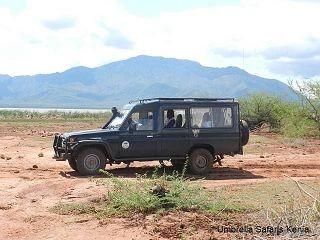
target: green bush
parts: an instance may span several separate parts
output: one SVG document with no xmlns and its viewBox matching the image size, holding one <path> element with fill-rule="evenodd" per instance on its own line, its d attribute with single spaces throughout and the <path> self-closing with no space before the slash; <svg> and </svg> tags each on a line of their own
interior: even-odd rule
<svg viewBox="0 0 320 240">
<path fill-rule="evenodd" d="M 240 99 L 241 117 L 247 120 L 250 127 L 260 126 L 265 123 L 270 125 L 271 129 L 275 131 L 279 130 L 281 128 L 281 124 L 283 117 L 287 115 L 290 111 L 292 107 L 291 104 L 276 96 L 264 94 L 255 94 L 248 97 Z"/>
<path fill-rule="evenodd" d="M 263 124 L 267 124 L 272 132 L 276 132 L 288 137 L 311 137 L 320 136 L 320 133 L 317 129 L 318 126 L 314 120 L 310 118 L 310 109 L 307 108 L 299 102 L 290 102 L 276 96 L 264 94 L 254 94 L 240 100 L 241 118 L 247 120 L 250 128 L 253 129 L 257 127 L 261 127 Z"/>
<path fill-rule="evenodd" d="M 300 105 L 303 110 L 303 115 L 311 122 L 313 122 L 313 125 L 316 131 L 316 135 L 320 136 L 320 80 L 316 80 L 315 79 L 311 80 L 306 80 L 301 83 L 297 81 L 295 84 L 295 88 L 293 82 L 289 83 L 291 87 L 297 94 L 297 95 L 300 99 Z M 298 89 L 297 91 L 294 89 Z"/>
<path fill-rule="evenodd" d="M 300 106 L 296 106 L 294 109 L 281 119 L 281 127 L 280 132 L 286 137 L 292 138 L 311 137 L 316 137 L 317 135 L 316 126 L 312 120 L 308 119 L 305 115 L 303 110 Z"/>
</svg>

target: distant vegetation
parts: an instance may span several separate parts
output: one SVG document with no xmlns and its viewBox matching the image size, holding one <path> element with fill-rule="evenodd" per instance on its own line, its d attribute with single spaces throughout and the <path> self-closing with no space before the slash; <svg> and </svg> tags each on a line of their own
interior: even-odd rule
<svg viewBox="0 0 320 240">
<path fill-rule="evenodd" d="M 0 120 L 51 120 L 58 119 L 66 120 L 87 119 L 104 120 L 110 117 L 111 113 L 109 112 L 94 113 L 86 112 L 69 112 L 51 111 L 43 113 L 37 112 L 26 111 L 18 110 L 10 111 L 12 110 L 0 110 Z"/>
<path fill-rule="evenodd" d="M 270 131 L 280 133 L 288 137 L 320 137 L 320 81 L 309 81 L 302 84 L 296 84 L 298 89 L 296 92 L 300 100 L 295 102 L 289 101 L 277 96 L 264 94 L 255 94 L 248 96 L 250 97 L 240 99 L 240 103 L 242 115 L 242 118 L 247 120 L 251 129 L 265 127 L 269 127 Z"/>
</svg>

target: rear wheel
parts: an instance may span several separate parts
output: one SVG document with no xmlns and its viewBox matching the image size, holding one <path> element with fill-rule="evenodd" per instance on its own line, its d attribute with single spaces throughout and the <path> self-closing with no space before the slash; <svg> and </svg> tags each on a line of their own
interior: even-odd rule
<svg viewBox="0 0 320 240">
<path fill-rule="evenodd" d="M 89 148 L 80 152 L 80 153 L 77 158 L 76 163 L 78 170 L 81 175 L 95 175 L 99 174 L 99 170 L 101 169 L 105 169 L 106 163 L 106 157 L 104 153 L 100 150 L 96 148 Z"/>
<path fill-rule="evenodd" d="M 191 172 L 195 174 L 200 175 L 208 173 L 212 168 L 214 161 L 213 155 L 206 149 L 202 148 L 201 148 L 194 150 L 190 155 L 188 165 L 188 166 Z"/>
<path fill-rule="evenodd" d="M 68 159 L 69 166 L 73 169 L 73 170 L 78 171 L 77 164 L 75 158 L 72 158 L 72 157 Z"/>
</svg>

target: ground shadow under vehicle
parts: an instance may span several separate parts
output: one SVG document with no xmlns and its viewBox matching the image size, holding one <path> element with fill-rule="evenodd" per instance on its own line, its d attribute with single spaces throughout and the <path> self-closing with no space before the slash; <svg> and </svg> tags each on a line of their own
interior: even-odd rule
<svg viewBox="0 0 320 240">
<path fill-rule="evenodd" d="M 195 175 L 188 172 L 186 173 L 186 177 L 192 180 L 202 179 L 207 180 L 224 180 L 247 179 L 254 179 L 265 178 L 262 176 L 253 174 L 249 171 L 242 169 L 231 167 L 214 167 L 209 173 L 203 176 Z M 156 166 L 136 166 L 124 167 L 120 166 L 112 169 L 105 169 L 110 173 L 117 177 L 135 178 L 139 175 L 143 175 L 145 174 L 147 178 L 151 178 Z M 176 171 L 171 165 L 165 165 L 158 168 L 157 173 L 159 175 L 165 174 L 169 175 Z M 67 172 L 67 174 L 73 177 L 84 178 L 89 178 L 93 176 L 82 176 L 78 172 L 74 171 Z M 96 178 L 107 178 L 107 176 L 103 174 L 94 176 Z"/>
</svg>

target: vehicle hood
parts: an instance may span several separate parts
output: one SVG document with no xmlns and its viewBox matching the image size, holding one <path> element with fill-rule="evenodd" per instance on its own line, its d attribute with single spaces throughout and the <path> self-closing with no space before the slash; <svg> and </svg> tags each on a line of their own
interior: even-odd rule
<svg viewBox="0 0 320 240">
<path fill-rule="evenodd" d="M 62 134 L 62 137 L 66 138 L 69 137 L 75 137 L 79 140 L 88 139 L 102 138 L 103 135 L 104 139 L 107 135 L 108 136 L 116 135 L 118 131 L 116 130 L 98 129 L 95 129 L 91 130 L 87 130 L 81 131 L 69 132 Z"/>
</svg>

